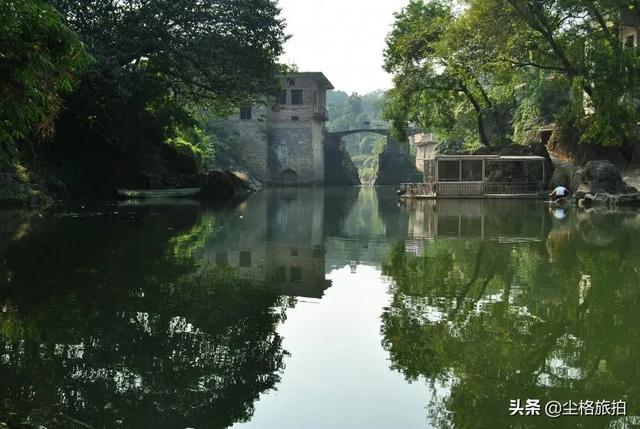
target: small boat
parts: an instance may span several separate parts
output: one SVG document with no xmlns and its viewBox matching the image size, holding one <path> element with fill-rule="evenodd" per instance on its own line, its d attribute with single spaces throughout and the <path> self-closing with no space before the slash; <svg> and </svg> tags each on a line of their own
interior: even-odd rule
<svg viewBox="0 0 640 429">
<path fill-rule="evenodd" d="M 120 195 L 129 198 L 178 198 L 192 196 L 200 192 L 201 188 L 179 188 L 177 189 L 169 189 L 147 190 L 119 189 L 116 191 Z"/>
</svg>

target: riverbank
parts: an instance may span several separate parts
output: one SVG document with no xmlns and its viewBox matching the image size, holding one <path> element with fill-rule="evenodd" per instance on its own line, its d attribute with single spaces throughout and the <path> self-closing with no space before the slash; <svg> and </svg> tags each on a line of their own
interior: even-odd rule
<svg viewBox="0 0 640 429">
<path fill-rule="evenodd" d="M 52 175 L 43 175 L 31 172 L 25 167 L 21 165 L 13 165 L 0 170 L 0 208 L 45 208 L 57 201 L 70 201 L 79 200 L 86 201 L 107 200 L 117 198 L 115 186 L 110 192 L 76 192 Z M 222 200 L 229 200 L 243 197 L 256 190 L 248 181 L 228 170 L 221 171 L 214 170 L 204 174 L 199 174 L 175 176 L 170 184 L 164 185 L 168 188 L 197 187 L 201 189 L 199 197 L 205 200 L 218 202 Z"/>
<path fill-rule="evenodd" d="M 622 170 L 621 174 L 624 181 L 631 186 L 640 189 L 640 166 L 631 166 Z"/>
<path fill-rule="evenodd" d="M 50 192 L 46 191 L 42 183 L 39 183 L 27 169 L 19 165 L 14 165 L 0 170 L 0 207 L 39 207 L 46 206 L 53 203 L 54 199 Z"/>
</svg>

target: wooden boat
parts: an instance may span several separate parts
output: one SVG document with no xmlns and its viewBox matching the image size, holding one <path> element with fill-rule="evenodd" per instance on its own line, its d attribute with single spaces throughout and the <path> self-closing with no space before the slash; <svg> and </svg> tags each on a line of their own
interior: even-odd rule
<svg viewBox="0 0 640 429">
<path fill-rule="evenodd" d="M 120 195 L 129 198 L 179 198 L 192 196 L 200 192 L 201 188 L 179 188 L 177 189 L 169 189 L 147 190 L 119 189 L 116 191 Z"/>
<path fill-rule="evenodd" d="M 177 206 L 184 207 L 188 206 L 198 207 L 202 204 L 197 200 L 190 198 L 129 198 L 118 201 L 117 206 L 120 207 L 171 207 Z"/>
</svg>

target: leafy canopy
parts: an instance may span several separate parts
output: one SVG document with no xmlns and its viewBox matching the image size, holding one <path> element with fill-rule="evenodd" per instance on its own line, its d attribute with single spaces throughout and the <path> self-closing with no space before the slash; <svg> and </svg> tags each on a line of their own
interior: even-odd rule
<svg viewBox="0 0 640 429">
<path fill-rule="evenodd" d="M 635 134 L 640 80 L 638 50 L 626 48 L 619 33 L 627 21 L 640 19 L 638 2 L 623 0 L 552 0 L 536 1 L 514 0 L 466 0 L 461 2 L 445 0 L 412 0 L 409 5 L 397 14 L 394 27 L 387 40 L 385 67 L 394 77 L 395 86 L 390 95 L 386 113 L 401 131 L 410 120 L 443 136 L 461 140 L 468 145 L 481 144 L 497 144 L 510 140 L 525 142 L 538 125 L 551 122 L 580 130 L 581 141 L 606 145 L 618 145 L 633 139 Z M 469 131 L 477 135 L 470 138 Z"/>
<path fill-rule="evenodd" d="M 61 108 L 61 94 L 73 89 L 74 77 L 80 67 L 87 63 L 88 56 L 75 33 L 69 29 L 61 15 L 46 2 L 38 0 L 5 0 L 0 3 L 0 101 L 0 154 L 5 156 L 10 152 L 15 152 L 17 142 L 31 135 L 34 130 L 44 137 L 52 132 L 54 119 Z"/>
</svg>

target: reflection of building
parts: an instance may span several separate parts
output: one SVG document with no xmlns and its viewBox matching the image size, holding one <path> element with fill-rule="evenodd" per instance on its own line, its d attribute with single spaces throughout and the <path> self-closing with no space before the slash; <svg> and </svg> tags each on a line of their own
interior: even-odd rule
<svg viewBox="0 0 640 429">
<path fill-rule="evenodd" d="M 409 237 L 414 239 L 473 238 L 491 239 L 505 242 L 528 241 L 543 241 L 549 225 L 548 216 L 543 206 L 534 201 L 524 200 L 499 200 L 489 201 L 480 199 L 472 200 L 407 200 L 405 206 L 409 212 Z"/>
<path fill-rule="evenodd" d="M 275 98 L 276 109 L 272 109 L 263 105 L 245 106 L 225 122 L 227 126 L 235 130 L 240 134 L 239 151 L 243 165 L 253 173 L 261 177 L 266 184 L 293 185 L 302 184 L 311 185 L 324 183 L 324 124 L 328 119 L 326 107 L 326 91 L 334 87 L 320 71 L 307 73 L 291 73 L 280 78 L 282 90 Z"/>
<path fill-rule="evenodd" d="M 322 193 L 298 192 L 294 189 L 265 191 L 253 195 L 248 202 L 240 206 L 238 210 L 230 213 L 228 219 L 220 218 L 218 224 L 223 230 L 206 243 L 203 258 L 213 266 L 228 265 L 236 269 L 241 278 L 264 283 L 275 288 L 280 294 L 320 298 L 330 282 L 325 279 L 325 268 L 322 224 L 323 226 L 324 197 Z M 230 232 L 225 235 L 224 229 Z"/>
</svg>

